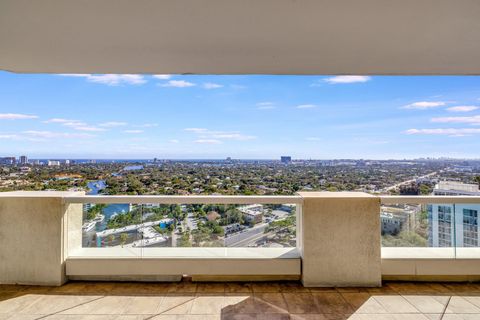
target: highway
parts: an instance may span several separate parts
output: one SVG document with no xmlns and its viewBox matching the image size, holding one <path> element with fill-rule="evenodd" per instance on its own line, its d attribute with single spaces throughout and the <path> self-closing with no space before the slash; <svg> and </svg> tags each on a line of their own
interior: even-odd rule
<svg viewBox="0 0 480 320">
<path fill-rule="evenodd" d="M 420 179 L 427 178 L 436 174 L 438 173 L 436 172 L 432 172 L 432 173 L 422 176 L 418 177 L 405 181 L 401 182 L 396 184 L 382 189 L 382 192 L 387 192 L 395 189 L 403 185 L 408 185 L 414 182 L 418 179 Z"/>
</svg>

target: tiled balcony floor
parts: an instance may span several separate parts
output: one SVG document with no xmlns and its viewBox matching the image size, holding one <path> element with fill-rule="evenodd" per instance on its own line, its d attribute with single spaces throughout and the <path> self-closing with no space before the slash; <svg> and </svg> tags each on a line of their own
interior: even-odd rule
<svg viewBox="0 0 480 320">
<path fill-rule="evenodd" d="M 297 282 L 240 283 L 199 283 L 185 282 L 170 284 L 164 283 L 71 282 L 61 287 L 39 287 L 0 285 L 0 319 L 26 319 L 107 320 L 114 319 L 131 320 L 144 319 L 167 320 L 189 319 L 193 320 L 208 319 L 361 319 L 443 319 L 447 320 L 468 319 L 480 319 L 480 283 L 423 283 L 385 282 L 383 288 L 304 288 Z"/>
</svg>

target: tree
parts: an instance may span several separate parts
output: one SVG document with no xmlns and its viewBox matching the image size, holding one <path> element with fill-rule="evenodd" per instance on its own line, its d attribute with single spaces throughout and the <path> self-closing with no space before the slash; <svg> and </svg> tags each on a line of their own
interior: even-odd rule
<svg viewBox="0 0 480 320">
<path fill-rule="evenodd" d="M 399 191 L 401 195 L 419 195 L 420 193 L 419 187 L 416 183 L 412 183 L 408 185 L 404 185 L 400 186 Z"/>
<path fill-rule="evenodd" d="M 420 235 L 414 232 L 410 231 L 401 231 L 398 235 L 394 236 L 388 235 L 382 237 L 382 245 L 386 247 L 428 247 L 428 241 Z"/>
<path fill-rule="evenodd" d="M 132 175 L 128 175 L 127 178 L 127 192 L 133 194 L 142 194 L 143 192 L 143 184 L 136 176 Z"/>
<path fill-rule="evenodd" d="M 238 223 L 243 224 L 244 222 L 243 216 L 242 212 L 235 208 L 231 208 L 226 211 L 223 218 L 221 219 L 220 224 L 221 225 L 226 225 L 234 223 Z"/>
<path fill-rule="evenodd" d="M 479 186 L 480 188 L 480 176 L 476 176 L 474 179 L 474 180 Z"/>
<path fill-rule="evenodd" d="M 108 239 L 110 244 L 115 240 L 115 236 L 112 234 L 108 236 Z"/>
<path fill-rule="evenodd" d="M 179 239 L 178 237 L 177 243 L 177 247 L 191 247 L 192 245 L 190 241 L 190 233 L 191 232 L 187 231 L 183 233 Z"/>
<path fill-rule="evenodd" d="M 128 234 L 126 233 L 121 233 L 120 236 L 120 241 L 122 248 L 123 246 L 126 242 L 128 238 Z"/>
<path fill-rule="evenodd" d="M 104 204 L 96 204 L 87 210 L 87 220 L 93 220 L 97 215 L 102 213 L 104 208 L 108 205 Z"/>
<path fill-rule="evenodd" d="M 432 188 L 428 185 L 424 184 L 420 184 L 419 189 L 421 195 L 428 195 L 432 192 Z"/>
</svg>

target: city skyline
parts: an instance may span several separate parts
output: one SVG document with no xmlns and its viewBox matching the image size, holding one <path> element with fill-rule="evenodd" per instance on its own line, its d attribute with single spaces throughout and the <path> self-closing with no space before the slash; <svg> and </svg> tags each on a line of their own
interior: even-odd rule
<svg viewBox="0 0 480 320">
<path fill-rule="evenodd" d="M 470 76 L 271 76 L 119 75 L 32 75 L 0 72 L 0 156 L 26 155 L 30 158 L 113 159 L 222 159 L 228 157 L 236 159 L 278 159 L 285 154 L 295 159 L 330 159 L 339 158 L 360 159 L 409 159 L 425 157 L 479 158 L 480 112 L 480 77 Z"/>
</svg>

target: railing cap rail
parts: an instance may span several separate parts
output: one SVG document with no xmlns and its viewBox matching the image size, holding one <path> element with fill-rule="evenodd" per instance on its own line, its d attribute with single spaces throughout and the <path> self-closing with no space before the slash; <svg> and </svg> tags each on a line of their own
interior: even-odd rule
<svg viewBox="0 0 480 320">
<path fill-rule="evenodd" d="M 147 203 L 170 204 L 257 204 L 302 204 L 303 199 L 300 195 L 286 196 L 262 196 L 222 195 L 210 195 L 188 196 L 172 196 L 168 195 L 152 196 L 104 196 L 85 195 L 81 196 L 68 196 L 64 197 L 64 202 L 69 203 L 128 203 L 143 204 Z"/>
<path fill-rule="evenodd" d="M 480 204 L 480 196 L 380 196 L 381 203 L 384 204 L 444 204 L 475 203 Z"/>
</svg>

